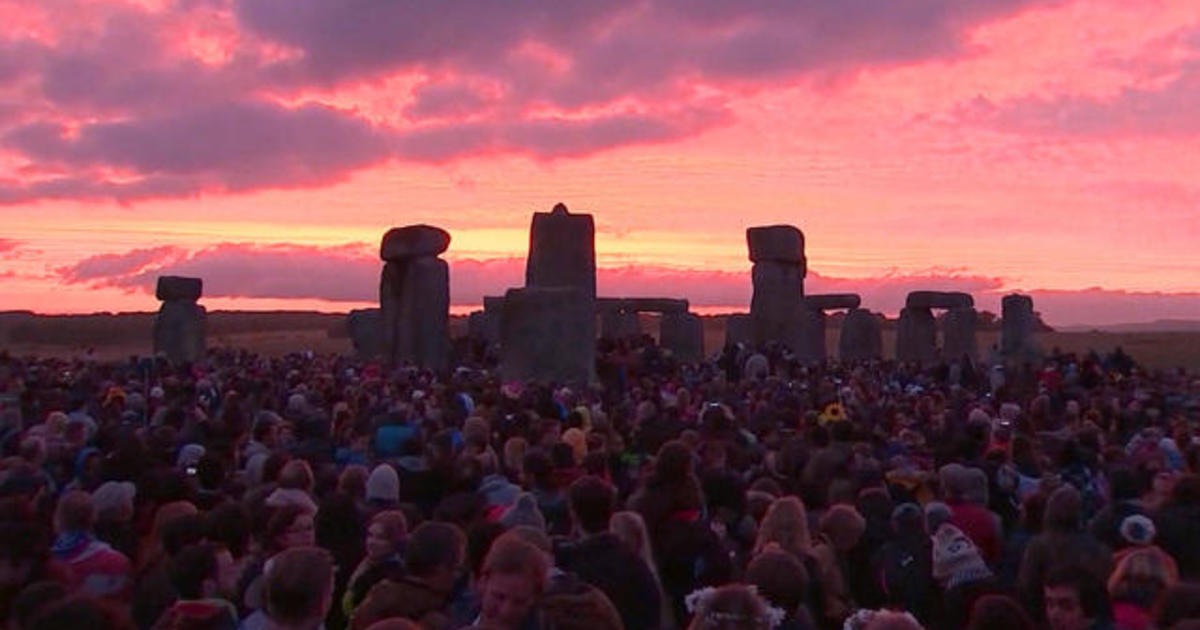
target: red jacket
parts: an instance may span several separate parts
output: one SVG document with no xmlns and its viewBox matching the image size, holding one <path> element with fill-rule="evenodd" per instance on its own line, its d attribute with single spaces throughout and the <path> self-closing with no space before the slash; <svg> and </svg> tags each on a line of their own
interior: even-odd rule
<svg viewBox="0 0 1200 630">
<path fill-rule="evenodd" d="M 1002 558 L 1003 550 L 1003 543 L 999 520 L 994 513 L 984 507 L 971 503 L 948 503 L 951 510 L 951 517 L 948 522 L 961 530 L 979 549 L 985 561 L 991 566 L 996 566 Z"/>
</svg>

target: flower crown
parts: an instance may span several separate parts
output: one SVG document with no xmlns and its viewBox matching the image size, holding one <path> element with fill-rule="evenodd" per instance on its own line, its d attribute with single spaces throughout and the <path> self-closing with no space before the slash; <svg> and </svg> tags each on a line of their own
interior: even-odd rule
<svg viewBox="0 0 1200 630">
<path fill-rule="evenodd" d="M 712 587 L 705 587 L 694 591 L 685 597 L 685 604 L 687 612 L 694 615 L 701 615 L 706 620 L 717 622 L 740 622 L 753 621 L 763 625 L 768 630 L 772 630 L 780 625 L 784 620 L 787 614 L 780 608 L 767 605 L 765 614 L 759 617 L 753 617 L 743 614 L 712 611 L 708 609 L 712 596 L 716 593 L 716 589 Z M 746 585 L 752 595 L 761 599 L 754 585 Z"/>
</svg>

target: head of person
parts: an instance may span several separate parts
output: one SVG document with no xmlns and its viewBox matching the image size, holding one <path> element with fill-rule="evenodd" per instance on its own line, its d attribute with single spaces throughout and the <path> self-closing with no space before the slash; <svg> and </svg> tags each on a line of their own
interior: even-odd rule
<svg viewBox="0 0 1200 630">
<path fill-rule="evenodd" d="M 1159 549 L 1152 546 L 1132 551 L 1121 558 L 1108 581 L 1108 593 L 1111 600 L 1132 603 L 1143 608 L 1149 609 L 1173 586 L 1178 582 L 1179 576 L 1175 560 Z"/>
<path fill-rule="evenodd" d="M 311 493 L 314 485 L 314 475 L 312 470 L 307 461 L 299 459 L 294 459 L 286 463 L 279 472 L 278 479 L 278 483 L 281 488 L 300 490 Z"/>
<path fill-rule="evenodd" d="M 376 514 L 371 520 L 367 528 L 365 544 L 366 558 L 373 562 L 380 562 L 398 553 L 402 548 L 408 536 L 407 520 L 403 512 L 396 510 L 388 510 Z"/>
<path fill-rule="evenodd" d="M 756 587 L 758 592 L 771 604 L 790 614 L 795 614 L 804 603 L 804 598 L 810 583 L 810 577 L 804 565 L 796 556 L 781 550 L 770 549 L 756 555 L 747 566 L 744 578 L 747 583 Z"/>
<path fill-rule="evenodd" d="M 480 591 L 482 599 L 481 621 L 487 626 L 505 630 L 516 630 L 526 623 L 545 587 L 549 567 L 543 550 L 513 535 L 504 535 L 495 541 L 484 562 L 480 577 Z"/>
<path fill-rule="evenodd" d="M 296 547 L 312 546 L 315 541 L 315 525 L 313 515 L 303 506 L 292 504 L 287 504 L 277 508 L 269 518 L 266 531 L 267 546 L 273 551 L 280 551 Z"/>
<path fill-rule="evenodd" d="M 171 582 L 181 599 L 192 600 L 230 596 L 235 590 L 238 577 L 233 557 L 227 549 L 210 543 L 200 543 L 186 547 L 172 558 L 169 565 L 169 574 Z"/>
<path fill-rule="evenodd" d="M 584 476 L 574 482 L 568 490 L 568 503 L 573 522 L 582 534 L 591 534 L 607 531 L 616 503 L 616 494 L 612 486 L 602 479 L 594 476 Z"/>
<path fill-rule="evenodd" d="M 811 540 L 806 509 L 802 501 L 794 495 L 775 499 L 768 508 L 759 527 L 755 548 L 755 552 L 761 552 L 770 544 L 776 544 L 785 551 L 794 554 L 807 553 L 811 547 Z"/>
<path fill-rule="evenodd" d="M 918 621 L 908 613 L 893 611 L 878 611 L 862 626 L 862 630 L 924 630 Z"/>
<path fill-rule="evenodd" d="M 693 619 L 687 630 L 767 630 L 776 624 L 771 615 L 771 607 L 750 587 L 740 584 L 730 584 L 708 591 L 701 591 L 690 596 Z"/>
<path fill-rule="evenodd" d="M 1047 502 L 1044 518 L 1044 530 L 1051 533 L 1071 533 L 1079 531 L 1082 525 L 1082 499 L 1079 493 L 1073 486 L 1066 484 L 1055 490 L 1050 496 Z"/>
<path fill-rule="evenodd" d="M 1110 618 L 1109 602 L 1104 584 L 1098 577 L 1083 567 L 1068 565 L 1052 570 L 1045 579 L 1043 586 L 1045 613 L 1050 630 L 1084 630 L 1099 621 Z"/>
<path fill-rule="evenodd" d="M 91 495 L 82 491 L 71 491 L 64 494 L 59 500 L 56 508 L 54 520 L 56 530 L 60 533 L 77 533 L 91 531 L 95 521 L 95 510 Z"/>
<path fill-rule="evenodd" d="M 328 552 L 320 548 L 308 546 L 288 549 L 273 558 L 265 573 L 263 597 L 264 609 L 267 616 L 276 627 L 298 630 L 311 630 L 320 626 L 331 606 L 334 586 L 334 570 L 332 558 Z"/>
<path fill-rule="evenodd" d="M 404 560 L 406 572 L 440 592 L 449 592 L 453 587 L 464 561 L 466 541 L 462 531 L 454 524 L 436 521 L 422 523 L 413 531 L 408 542 Z"/>
<path fill-rule="evenodd" d="M 1019 602 L 1007 596 L 1001 595 L 985 595 L 975 601 L 971 609 L 970 617 L 967 630 L 1035 630 L 1035 625 Z"/>
<path fill-rule="evenodd" d="M 337 487 L 338 491 L 348 495 L 357 499 L 361 499 L 365 498 L 366 488 L 369 472 L 365 466 L 355 464 L 346 467 L 339 476 Z"/>
<path fill-rule="evenodd" d="M 609 528 L 618 539 L 630 549 L 638 553 L 650 566 L 654 570 L 654 561 L 649 534 L 644 521 L 639 513 L 631 511 L 622 511 L 614 514 L 610 520 Z"/>
</svg>

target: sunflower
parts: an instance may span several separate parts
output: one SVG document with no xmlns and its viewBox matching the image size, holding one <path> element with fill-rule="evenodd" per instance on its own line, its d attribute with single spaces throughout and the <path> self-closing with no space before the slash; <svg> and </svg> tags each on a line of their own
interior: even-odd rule
<svg viewBox="0 0 1200 630">
<path fill-rule="evenodd" d="M 847 421 L 847 417 L 844 409 L 841 404 L 836 401 L 825 406 L 824 410 L 820 415 L 818 420 L 819 424 L 823 426 L 830 423 Z"/>
</svg>

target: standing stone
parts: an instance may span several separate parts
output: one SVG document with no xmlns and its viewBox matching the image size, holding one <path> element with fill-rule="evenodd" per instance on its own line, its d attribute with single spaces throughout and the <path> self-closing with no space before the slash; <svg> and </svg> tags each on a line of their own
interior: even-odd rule
<svg viewBox="0 0 1200 630">
<path fill-rule="evenodd" d="M 843 321 L 839 341 L 839 357 L 842 362 L 878 360 L 882 358 L 882 329 L 880 319 L 868 310 L 856 308 L 849 311 Z"/>
<path fill-rule="evenodd" d="M 908 294 L 906 300 L 906 306 L 913 308 L 929 308 L 948 309 L 974 307 L 973 297 L 968 293 L 960 292 L 914 291 Z"/>
<path fill-rule="evenodd" d="M 620 308 L 603 308 L 601 312 L 601 337 L 612 340 L 627 339 L 633 337 L 640 337 L 641 331 L 639 316 L 637 311 Z"/>
<path fill-rule="evenodd" d="M 1002 320 L 1001 351 L 1003 356 L 1011 360 L 1034 360 L 1041 354 L 1034 340 L 1036 328 L 1036 317 L 1033 307 L 1033 300 L 1029 295 L 1011 294 L 1002 298 Z"/>
<path fill-rule="evenodd" d="M 356 353 L 358 357 L 365 359 L 377 358 L 383 356 L 384 344 L 384 330 L 381 309 L 373 308 L 351 310 L 346 319 L 346 327 Z"/>
<path fill-rule="evenodd" d="M 800 332 L 799 343 L 794 349 L 796 356 L 801 362 L 810 364 L 823 362 L 827 357 L 826 338 L 826 330 L 827 316 L 822 310 L 805 306 L 800 309 Z"/>
<path fill-rule="evenodd" d="M 801 347 L 805 315 L 803 308 L 803 285 L 806 272 L 806 261 L 804 255 L 804 238 L 802 232 L 793 226 L 778 225 L 748 228 L 746 233 L 750 259 L 754 264 L 752 268 L 753 292 L 750 311 L 752 340 L 756 345 L 774 341 L 784 343 L 795 351 Z"/>
<path fill-rule="evenodd" d="M 595 231 L 593 217 L 589 214 L 570 214 L 564 204 L 559 203 L 548 213 L 535 213 L 532 220 L 526 274 L 526 287 L 558 287 L 567 286 L 577 288 L 587 296 L 594 299 L 596 294 Z"/>
<path fill-rule="evenodd" d="M 901 312 L 897 325 L 896 357 L 898 361 L 929 364 L 937 360 L 936 334 L 937 332 L 936 323 L 930 308 L 905 307 Z"/>
<path fill-rule="evenodd" d="M 740 343 L 744 344 L 752 342 L 752 326 L 750 314 L 731 314 L 726 317 L 725 342 L 726 345 L 736 345 Z"/>
<path fill-rule="evenodd" d="M 171 363 L 198 361 L 204 357 L 206 349 L 206 309 L 196 303 L 202 292 L 202 279 L 174 276 L 164 276 L 157 278 L 156 295 L 163 303 L 155 319 L 153 331 L 153 348 L 155 354 L 164 354 Z"/>
<path fill-rule="evenodd" d="M 960 361 L 965 354 L 973 360 L 978 359 L 978 349 L 976 337 L 977 317 L 976 309 L 969 307 L 959 307 L 948 309 L 942 321 L 942 326 L 944 342 L 943 347 L 943 358 L 948 361 Z"/>
<path fill-rule="evenodd" d="M 386 233 L 381 244 L 381 255 L 386 262 L 381 275 L 380 298 L 385 358 L 391 365 L 407 361 L 422 367 L 438 370 L 445 368 L 449 360 L 449 275 L 448 264 L 436 256 L 446 250 L 450 240 L 449 233 L 425 224 L 393 229 Z"/>
<path fill-rule="evenodd" d="M 679 361 L 692 362 L 702 360 L 705 354 L 703 322 L 700 317 L 691 313 L 667 312 L 662 315 L 660 322 L 660 345 L 671 352 Z"/>
<path fill-rule="evenodd" d="M 594 380 L 595 358 L 595 319 L 593 298 L 574 287 L 527 287 L 522 289 L 510 289 L 506 294 L 500 328 L 502 355 L 500 370 L 502 379 L 584 384 Z"/>
</svg>

